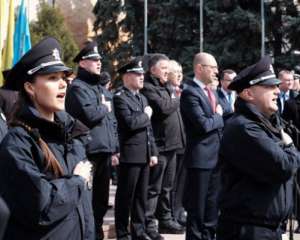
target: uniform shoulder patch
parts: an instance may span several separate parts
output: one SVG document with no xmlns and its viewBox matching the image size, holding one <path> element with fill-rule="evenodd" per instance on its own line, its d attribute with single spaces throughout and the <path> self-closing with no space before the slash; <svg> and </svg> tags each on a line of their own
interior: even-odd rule
<svg viewBox="0 0 300 240">
<path fill-rule="evenodd" d="M 120 96 L 124 91 L 125 90 L 120 90 L 115 93 L 116 96 Z"/>
</svg>

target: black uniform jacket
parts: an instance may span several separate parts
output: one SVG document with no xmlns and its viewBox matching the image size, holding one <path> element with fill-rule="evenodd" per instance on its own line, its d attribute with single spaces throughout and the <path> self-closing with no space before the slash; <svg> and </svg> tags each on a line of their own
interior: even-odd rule
<svg viewBox="0 0 300 240">
<path fill-rule="evenodd" d="M 82 68 L 79 68 L 77 77 L 68 88 L 66 100 L 66 109 L 73 117 L 78 119 L 89 128 L 92 139 L 87 146 L 87 153 L 91 154 L 103 152 L 110 153 L 115 153 L 119 151 L 117 128 L 117 123 L 113 111 L 109 112 L 107 107 L 102 102 L 103 94 L 106 101 L 112 101 L 112 94 L 103 87 L 101 85 L 99 81 L 99 75 L 92 74 Z"/>
<path fill-rule="evenodd" d="M 60 112 L 55 115 L 55 122 L 50 122 L 40 118 L 38 112 L 32 107 L 26 106 L 19 113 L 20 118 L 24 123 L 28 124 L 35 129 L 33 134 L 21 126 L 15 126 L 11 128 L 6 136 L 3 140 L 0 147 L 0 194 L 6 202 L 11 212 L 11 216 L 9 221 L 4 239 L 26 239 L 30 240 L 39 239 L 66 239 L 73 240 L 94 239 L 94 226 L 90 195 L 90 191 L 86 190 L 85 184 L 82 177 L 73 175 L 73 170 L 78 162 L 86 159 L 85 150 L 82 141 L 71 137 L 74 126 L 74 121 L 66 112 Z M 49 147 L 62 167 L 64 172 L 63 176 L 58 178 L 54 177 L 51 171 L 47 170 L 45 165 L 44 156 L 40 147 L 37 142 L 37 137 L 39 134 Z"/>
<path fill-rule="evenodd" d="M 270 121 L 257 111 L 256 107 L 238 98 L 235 104 L 235 113 L 226 123 L 225 129 L 220 149 L 220 158 L 222 181 L 222 190 L 220 198 L 221 217 L 225 218 L 227 221 L 273 227 L 278 227 L 282 221 L 286 219 L 291 209 L 292 199 L 292 178 L 297 169 L 300 165 L 300 156 L 298 151 L 292 146 L 286 147 L 282 144 L 278 128 L 274 128 Z"/>
<path fill-rule="evenodd" d="M 183 148 L 183 140 L 181 136 L 181 128 L 183 128 L 182 120 L 180 114 L 179 103 L 179 99 L 175 97 L 175 96 L 171 87 L 169 84 L 162 85 L 158 79 L 151 75 L 146 74 L 145 79 L 144 88 L 140 91 L 147 99 L 150 105 L 153 110 L 153 114 L 151 120 L 155 139 L 158 150 L 160 152 L 175 150 Z"/>
<path fill-rule="evenodd" d="M 194 81 L 190 81 L 186 86 L 181 95 L 180 106 L 182 116 L 185 126 L 187 141 L 185 153 L 185 163 L 188 168 L 212 169 L 216 166 L 218 159 L 218 152 L 224 124 L 222 116 L 216 113 L 214 113 L 207 97 L 201 87 L 197 85 Z"/>
<path fill-rule="evenodd" d="M 147 99 L 143 95 L 139 93 L 137 98 L 131 91 L 124 87 L 123 89 L 116 93 L 114 97 L 114 104 L 116 117 L 118 121 L 119 132 L 120 146 L 120 161 L 126 163 L 144 163 L 149 162 L 150 156 L 158 156 L 158 154 L 154 139 L 151 125 L 151 121 L 146 113 L 144 113 L 144 109 L 148 104 Z"/>
</svg>

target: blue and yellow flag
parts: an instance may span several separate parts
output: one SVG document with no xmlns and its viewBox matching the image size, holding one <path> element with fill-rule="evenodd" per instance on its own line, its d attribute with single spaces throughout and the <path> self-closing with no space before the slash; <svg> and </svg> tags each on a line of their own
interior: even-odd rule
<svg viewBox="0 0 300 240">
<path fill-rule="evenodd" d="M 16 64 L 20 59 L 31 47 L 29 24 L 27 16 L 26 6 L 24 2 L 26 1 L 22 0 L 19 10 L 17 19 L 15 27 L 14 38 L 14 53 L 13 64 Z"/>
</svg>

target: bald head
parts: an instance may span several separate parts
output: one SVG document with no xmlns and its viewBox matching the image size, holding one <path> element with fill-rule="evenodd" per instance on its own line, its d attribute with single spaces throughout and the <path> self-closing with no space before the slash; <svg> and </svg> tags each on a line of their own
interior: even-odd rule
<svg viewBox="0 0 300 240">
<path fill-rule="evenodd" d="M 215 58 L 211 54 L 203 52 L 199 52 L 201 53 L 196 54 L 194 58 L 193 64 L 194 68 L 194 73 L 196 78 L 201 81 L 205 84 L 209 84 L 213 82 L 215 80 L 217 80 L 218 68 L 218 66 Z"/>
<path fill-rule="evenodd" d="M 195 65 L 199 64 L 210 65 L 207 63 L 214 63 L 214 66 L 217 66 L 216 60 L 215 60 L 214 56 L 211 55 L 211 54 L 204 52 L 199 52 L 201 53 L 196 54 L 194 58 L 193 65 L 195 68 Z"/>
</svg>

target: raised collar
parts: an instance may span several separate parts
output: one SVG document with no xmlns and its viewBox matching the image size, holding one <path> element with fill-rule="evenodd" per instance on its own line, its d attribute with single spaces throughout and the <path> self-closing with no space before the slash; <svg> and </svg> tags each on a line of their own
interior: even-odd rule
<svg viewBox="0 0 300 240">
<path fill-rule="evenodd" d="M 79 67 L 78 69 L 77 78 L 78 78 L 88 83 L 93 85 L 97 85 L 100 84 L 100 75 L 91 73 L 86 70 L 83 68 Z"/>
</svg>

